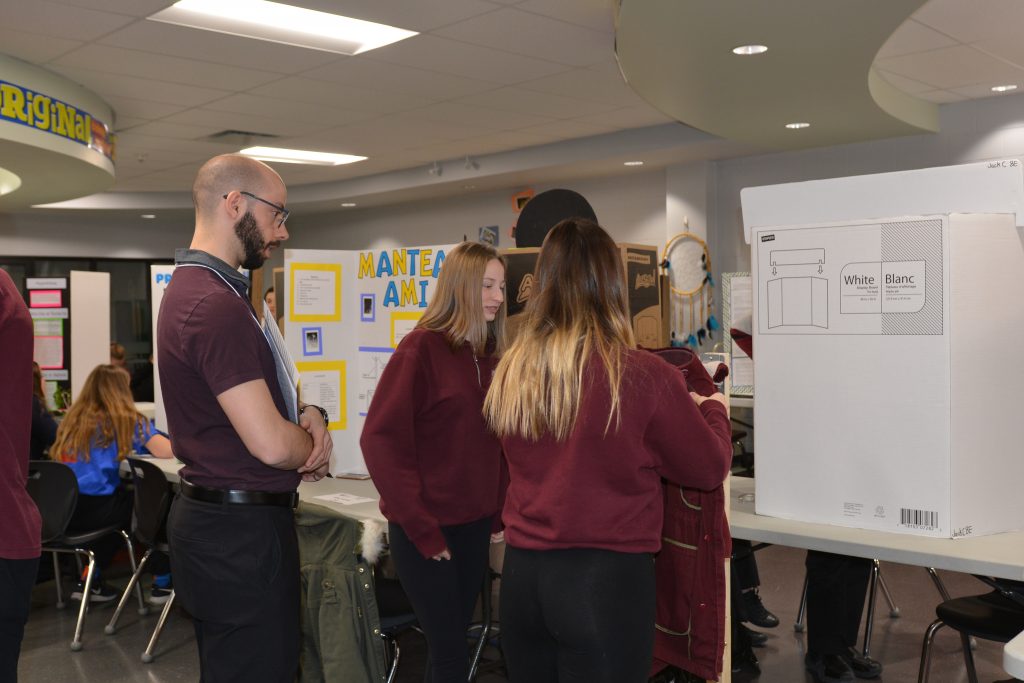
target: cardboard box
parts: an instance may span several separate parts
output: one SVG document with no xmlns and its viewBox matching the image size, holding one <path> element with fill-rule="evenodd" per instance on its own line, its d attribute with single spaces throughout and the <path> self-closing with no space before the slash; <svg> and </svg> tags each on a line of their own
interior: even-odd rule
<svg viewBox="0 0 1024 683">
<path fill-rule="evenodd" d="M 668 341 L 663 340 L 661 314 L 661 289 L 659 285 L 658 252 L 656 247 L 631 244 L 619 244 L 625 271 L 629 311 L 636 340 L 639 345 L 651 348 L 666 346 Z M 506 275 L 506 297 L 511 330 L 516 328 L 515 316 L 523 311 L 533 286 L 533 271 L 539 249 L 535 248 L 501 250 L 508 264 Z"/>
<path fill-rule="evenodd" d="M 1024 463 L 1018 438 L 1024 365 L 1016 356 L 1024 342 L 1024 242 L 1011 214 L 953 214 L 754 228 L 750 237 L 754 296 L 756 513 L 777 517 L 937 537 L 966 537 L 1020 529 L 1024 524 Z"/>
</svg>

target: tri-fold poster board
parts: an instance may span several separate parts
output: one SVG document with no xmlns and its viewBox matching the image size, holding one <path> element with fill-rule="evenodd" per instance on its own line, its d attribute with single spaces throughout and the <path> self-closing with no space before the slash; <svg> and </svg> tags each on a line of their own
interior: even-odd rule
<svg viewBox="0 0 1024 683">
<path fill-rule="evenodd" d="M 751 253 L 755 395 L 756 510 L 757 514 L 919 535 L 956 538 L 1015 530 L 1024 527 L 1024 461 L 1019 450 L 1020 388 L 1024 383 L 1024 364 L 1014 359 L 1024 342 L 1024 176 L 1016 159 L 1000 162 L 755 188 L 742 191 L 743 211 Z"/>
</svg>

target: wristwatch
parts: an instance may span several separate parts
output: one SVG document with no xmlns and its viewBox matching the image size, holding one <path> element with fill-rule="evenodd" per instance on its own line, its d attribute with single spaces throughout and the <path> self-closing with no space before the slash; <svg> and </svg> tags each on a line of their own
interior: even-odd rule
<svg viewBox="0 0 1024 683">
<path fill-rule="evenodd" d="M 302 410 L 304 411 L 308 408 L 315 408 L 320 414 L 325 422 L 325 426 L 330 424 L 330 420 L 329 415 L 327 411 L 323 408 L 319 406 L 311 404 L 306 404 Z"/>
</svg>

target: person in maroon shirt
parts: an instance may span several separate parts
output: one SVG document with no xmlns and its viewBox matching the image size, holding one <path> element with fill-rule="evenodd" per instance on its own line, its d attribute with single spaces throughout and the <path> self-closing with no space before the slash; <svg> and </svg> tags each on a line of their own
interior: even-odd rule
<svg viewBox="0 0 1024 683">
<path fill-rule="evenodd" d="M 502 495 L 500 443 L 485 425 L 480 409 L 497 360 L 504 347 L 505 262 L 491 246 L 464 241 L 446 256 L 433 298 L 416 328 L 402 340 L 384 370 L 369 408 L 360 443 L 366 464 L 381 497 L 380 509 L 389 521 L 389 546 L 402 585 L 409 598 L 429 646 L 429 670 L 425 679 L 434 683 L 464 683 L 469 672 L 465 635 L 488 564 L 488 547 Z"/>
<path fill-rule="evenodd" d="M 41 519 L 36 506 L 26 490 L 31 433 L 33 331 L 31 318 L 20 293 L 6 271 L 0 268 L 0 354 L 4 359 L 4 380 L 0 384 L 0 644 L 0 681 L 16 681 L 19 654 L 41 551 Z"/>
<path fill-rule="evenodd" d="M 275 355 L 249 300 L 249 281 L 237 268 L 258 269 L 276 246 L 288 238 L 285 184 L 269 166 L 242 155 L 220 155 L 202 165 L 192 188 L 197 220 L 191 248 L 176 252 L 176 269 L 162 301 L 157 328 L 158 367 L 173 451 L 182 462 L 180 493 L 172 505 L 167 527 L 176 596 L 192 616 L 199 649 L 201 680 L 294 681 L 298 670 L 300 598 L 299 561 L 294 516 L 299 480 L 318 480 L 327 474 L 332 445 L 323 411 L 295 404 L 294 387 L 280 382 Z"/>
<path fill-rule="evenodd" d="M 629 683 L 646 681 L 653 650 L 655 609 L 654 554 L 660 549 L 663 518 L 662 477 L 694 489 L 714 489 L 724 481 L 731 459 L 731 430 L 722 394 L 705 397 L 689 392 L 682 374 L 652 353 L 636 350 L 627 309 L 621 254 L 609 235 L 593 221 L 570 218 L 553 227 L 542 245 L 534 275 L 534 287 L 517 337 L 499 363 L 485 402 L 484 416 L 501 439 L 510 475 L 503 516 L 507 544 L 501 595 L 502 642 L 510 680 L 514 683 L 573 681 Z"/>
</svg>

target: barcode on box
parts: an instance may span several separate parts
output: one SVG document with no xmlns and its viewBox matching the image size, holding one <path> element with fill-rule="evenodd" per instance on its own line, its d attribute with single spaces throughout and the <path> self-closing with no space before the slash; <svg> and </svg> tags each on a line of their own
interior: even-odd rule
<svg viewBox="0 0 1024 683">
<path fill-rule="evenodd" d="M 903 526 L 920 529 L 935 530 L 938 526 L 938 513 L 934 511 L 900 508 L 900 524 Z"/>
</svg>

